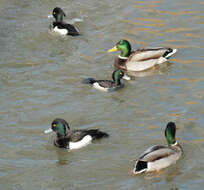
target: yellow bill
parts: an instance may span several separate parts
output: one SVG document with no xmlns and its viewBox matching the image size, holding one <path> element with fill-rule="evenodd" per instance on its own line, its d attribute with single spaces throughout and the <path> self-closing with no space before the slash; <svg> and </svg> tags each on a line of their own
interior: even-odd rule
<svg viewBox="0 0 204 190">
<path fill-rule="evenodd" d="M 119 50 L 118 49 L 115 45 L 114 47 L 108 50 L 108 53 L 114 52 Z"/>
</svg>

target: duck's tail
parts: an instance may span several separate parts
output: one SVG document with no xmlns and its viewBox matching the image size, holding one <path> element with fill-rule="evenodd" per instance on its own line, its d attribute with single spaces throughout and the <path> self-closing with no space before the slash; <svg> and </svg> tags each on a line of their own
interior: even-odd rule
<svg viewBox="0 0 204 190">
<path fill-rule="evenodd" d="M 135 168 L 133 169 L 133 173 L 136 174 L 142 173 L 146 171 L 147 169 L 147 162 L 145 161 L 138 160 L 135 165 Z"/>
<path fill-rule="evenodd" d="M 97 81 L 93 78 L 87 78 L 83 80 L 82 83 L 87 84 L 92 84 L 96 82 Z"/>
<path fill-rule="evenodd" d="M 98 139 L 110 137 L 109 136 L 108 134 L 97 129 L 89 129 L 91 130 L 87 130 L 88 135 L 92 136 L 93 139 Z"/>
<path fill-rule="evenodd" d="M 167 59 L 169 58 L 177 52 L 177 49 L 167 48 L 166 52 L 163 54 L 163 57 Z"/>
</svg>

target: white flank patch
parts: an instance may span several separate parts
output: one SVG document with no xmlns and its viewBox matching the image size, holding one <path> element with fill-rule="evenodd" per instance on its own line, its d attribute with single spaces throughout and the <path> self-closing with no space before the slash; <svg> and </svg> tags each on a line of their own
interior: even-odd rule
<svg viewBox="0 0 204 190">
<path fill-rule="evenodd" d="M 90 135 L 86 135 L 81 141 L 75 142 L 70 142 L 69 145 L 69 149 L 79 149 L 85 146 L 86 146 L 92 142 L 92 137 Z"/>
<path fill-rule="evenodd" d="M 177 49 L 173 49 L 173 51 L 166 56 L 166 58 L 170 57 L 177 52 Z"/>
<path fill-rule="evenodd" d="M 109 88 L 105 88 L 99 85 L 99 83 L 95 82 L 94 84 L 93 82 L 93 87 L 99 90 L 107 92 Z"/>
<path fill-rule="evenodd" d="M 68 34 L 68 30 L 66 29 L 59 29 L 57 26 L 52 29 L 54 30 L 52 31 L 57 32 L 62 35 L 67 35 Z"/>
</svg>

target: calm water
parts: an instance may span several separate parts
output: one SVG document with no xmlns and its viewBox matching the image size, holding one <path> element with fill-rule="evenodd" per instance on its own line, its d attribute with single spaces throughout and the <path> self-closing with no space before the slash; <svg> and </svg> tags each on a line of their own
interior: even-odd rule
<svg viewBox="0 0 204 190">
<path fill-rule="evenodd" d="M 204 183 L 204 126 L 204 74 L 204 24 L 204 4 L 202 0 L 182 0 L 178 1 L 160 0 L 156 1 L 110 0 L 97 1 L 93 0 L 57 0 L 0 0 L 0 99 L 1 103 L 0 116 L 0 189 L 5 190 L 133 190 L 155 190 L 159 189 L 178 190 L 194 190 L 203 189 Z M 125 88 L 113 93 L 106 93 L 95 90 L 81 83 L 82 78 L 95 77 L 102 79 L 109 79 L 113 70 L 113 60 L 116 54 L 107 54 L 106 51 L 122 38 L 129 39 L 134 48 L 149 46 L 167 46 L 178 48 L 178 52 L 171 62 L 153 72 L 133 73 L 132 81 L 125 81 Z M 150 145 L 157 144 L 166 144 L 163 133 L 167 122 L 173 120 L 178 126 L 177 136 L 184 149 L 184 157 L 174 166 L 164 170 L 158 175 L 150 174 L 133 177 L 127 173 L 133 166 L 133 160 Z M 99 128 L 109 133 L 111 137 L 79 150 L 68 152 L 55 148 L 52 144 L 52 136 L 43 134 L 43 131 L 49 127 L 52 120 L 57 117 L 65 118 L 73 128 L 85 129 L 90 128 Z M 47 17 L 55 6 L 61 6 L 67 14 L 66 21 L 72 21 L 75 17 L 83 21 L 75 23 L 83 35 L 79 37 L 63 37 L 50 33 L 48 29 L 50 21 Z"/>
</svg>

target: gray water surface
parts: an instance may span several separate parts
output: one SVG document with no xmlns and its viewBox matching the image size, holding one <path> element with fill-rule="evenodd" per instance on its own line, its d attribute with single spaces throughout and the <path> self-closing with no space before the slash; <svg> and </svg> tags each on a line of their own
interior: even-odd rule
<svg viewBox="0 0 204 190">
<path fill-rule="evenodd" d="M 204 137 L 204 105 L 203 101 L 204 95 L 204 40 L 204 3 L 200 0 L 160 0 L 156 1 L 110 0 L 97 1 L 93 0 L 63 0 L 59 1 L 53 0 L 0 0 L 0 107 L 0 189 L 5 190 L 114 190 L 156 190 L 160 189 L 177 190 L 198 190 L 203 189 L 204 183 Z M 132 73 L 132 81 L 125 81 L 125 88 L 112 93 L 101 92 L 81 83 L 82 79 L 89 77 L 95 77 L 99 79 L 110 79 L 113 69 L 113 61 L 116 54 L 107 54 L 107 50 L 111 48 L 118 41 L 124 38 L 131 42 L 133 48 L 152 46 L 167 46 L 178 48 L 177 54 L 166 64 L 156 70 L 139 73 Z M 160 175 L 150 174 L 141 175 L 134 177 L 130 176 L 128 172 L 134 165 L 134 160 L 148 147 L 155 144 L 165 144 L 164 131 L 167 121 L 175 121 L 178 127 L 177 137 L 184 150 L 184 156 L 177 164 L 162 171 Z M 64 118 L 70 123 L 71 128 L 85 129 L 92 128 L 98 128 L 110 134 L 110 138 L 102 140 L 79 150 L 69 152 L 55 148 L 52 142 L 54 136 L 42 134 L 44 130 L 50 127 L 50 123 L 57 117 Z M 80 29 L 82 36 L 76 37 L 62 37 L 49 32 L 50 21 L 47 17 L 55 6 L 61 7 L 67 15 L 66 22 L 76 18 L 83 20 L 74 24 Z"/>
</svg>

